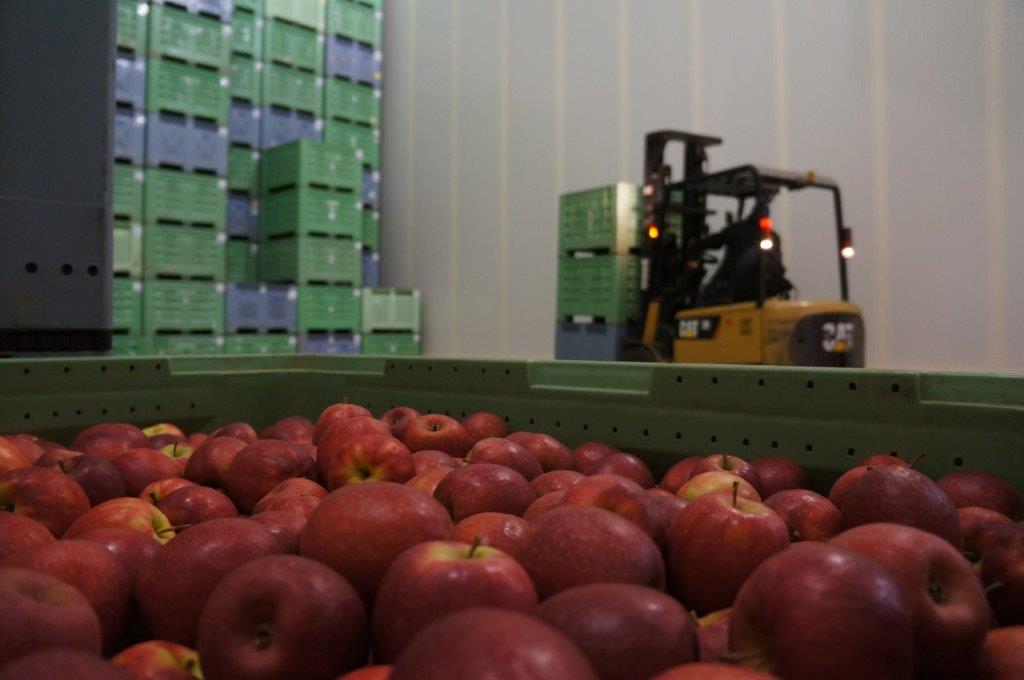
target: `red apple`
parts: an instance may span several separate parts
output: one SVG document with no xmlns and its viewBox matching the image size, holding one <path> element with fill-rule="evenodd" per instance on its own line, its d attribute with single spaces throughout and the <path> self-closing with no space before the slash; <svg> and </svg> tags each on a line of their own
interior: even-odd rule
<svg viewBox="0 0 1024 680">
<path fill-rule="evenodd" d="M 738 482 L 738 496 L 743 499 L 760 502 L 761 498 L 756 490 L 750 483 L 734 474 L 722 471 L 711 471 L 694 476 L 683 485 L 677 492 L 677 496 L 688 502 L 691 502 L 702 496 L 712 494 L 722 494 L 731 495 L 734 487 Z"/>
<path fill-rule="evenodd" d="M 407 447 L 389 434 L 368 434 L 349 439 L 336 449 L 320 448 L 320 455 L 324 456 L 320 463 L 325 485 L 329 491 L 345 485 L 364 482 L 387 481 L 403 483 L 414 477 L 412 457 Z M 325 440 L 330 439 L 336 427 L 325 436 Z M 354 418 L 347 422 L 355 422 Z"/>
<path fill-rule="evenodd" d="M 551 510 L 562 505 L 563 500 L 567 490 L 563 489 L 546 494 L 534 500 L 523 514 L 523 519 L 529 522 L 534 521 Z"/>
<path fill-rule="evenodd" d="M 596 583 L 568 589 L 548 598 L 537 611 L 538 617 L 558 629 L 584 652 L 602 679 L 619 680 L 646 679 L 675 665 L 693 661 L 696 642 L 695 623 L 689 612 L 670 596 L 662 592 L 639 586 L 619 583 Z"/>
<path fill-rule="evenodd" d="M 170 423 L 163 422 L 142 428 L 142 432 L 149 438 L 162 435 L 168 435 L 176 437 L 186 441 L 187 435 L 177 425 Z"/>
<path fill-rule="evenodd" d="M 371 602 L 381 580 L 394 559 L 406 549 L 424 541 L 450 538 L 452 530 L 451 519 L 440 504 L 420 492 L 389 481 L 345 486 L 324 497 L 309 519 L 300 538 L 300 553 L 325 564 L 346 578 L 357 590 L 366 602 Z"/>
<path fill-rule="evenodd" d="M 648 586 L 660 589 L 664 587 L 665 573 L 664 562 L 653 540 L 633 523 L 607 510 L 585 506 L 562 506 L 547 512 L 532 523 L 532 529 L 517 556 L 530 574 L 542 600 L 571 587 L 598 582 L 620 582 Z"/>
<path fill-rule="evenodd" d="M 259 440 L 238 451 L 233 458 L 224 476 L 224 490 L 240 512 L 249 513 L 261 498 L 283 481 L 290 478 L 307 476 L 312 473 L 314 464 L 306 455 L 300 452 L 287 442 L 276 440 Z"/>
<path fill-rule="evenodd" d="M 146 448 L 140 448 L 126 451 L 117 455 L 111 461 L 120 474 L 125 486 L 126 494 L 132 496 L 138 496 L 148 484 L 162 479 L 178 477 L 180 473 L 180 467 L 172 459 L 155 450 Z"/>
<path fill-rule="evenodd" d="M 857 463 L 857 467 L 883 467 L 887 466 L 908 467 L 909 463 L 894 454 L 871 454 Z"/>
<path fill-rule="evenodd" d="M 155 558 L 141 567 L 135 581 L 135 600 L 146 624 L 155 637 L 189 646 L 194 646 L 199 618 L 208 597 L 225 576 L 240 566 L 257 558 L 276 553 L 279 549 L 277 541 L 266 529 L 252 520 L 239 518 L 222 518 L 207 521 L 192 527 L 161 547 Z"/>
<path fill-rule="evenodd" d="M 0 511 L 0 562 L 12 555 L 26 551 L 38 546 L 54 543 L 54 536 L 39 522 L 29 517 L 7 512 Z"/>
<path fill-rule="evenodd" d="M 690 479 L 694 467 L 704 459 L 700 456 L 691 456 L 682 459 L 671 467 L 665 474 L 660 483 L 660 487 L 674 494 Z"/>
<path fill-rule="evenodd" d="M 274 536 L 282 553 L 291 554 L 299 554 L 299 540 L 302 532 L 308 520 L 308 516 L 294 512 L 279 510 L 268 510 L 252 516 L 251 520 L 261 525 Z"/>
<path fill-rule="evenodd" d="M 175 534 L 168 520 L 156 506 L 136 498 L 126 497 L 106 501 L 85 513 L 69 527 L 64 538 L 77 538 L 87 532 L 108 528 L 126 528 L 141 534 L 160 543 L 167 543 Z"/>
<path fill-rule="evenodd" d="M 68 448 L 78 452 L 98 455 L 109 460 L 120 454 L 130 450 L 149 447 L 149 438 L 137 427 L 132 425 L 120 423 L 103 423 L 89 427 L 78 434 Z"/>
<path fill-rule="evenodd" d="M 536 592 L 528 574 L 516 560 L 500 550 L 486 546 L 448 541 L 430 541 L 410 548 L 395 559 L 381 583 L 375 602 L 372 616 L 376 660 L 392 661 L 424 627 L 450 613 L 474 607 L 497 607 L 531 613 L 538 604 Z"/>
<path fill-rule="evenodd" d="M 806 541 L 826 542 L 841 531 L 841 518 L 839 509 L 828 499 L 809 490 L 794 488 L 777 492 L 764 501 L 765 505 L 775 512 L 786 524 L 791 542 Z"/>
<path fill-rule="evenodd" d="M 393 668 L 389 665 L 374 665 L 358 669 L 345 674 L 336 680 L 389 680 Z"/>
<path fill-rule="evenodd" d="M 1018 680 L 1024 676 L 1024 625 L 1019 625 L 991 630 L 987 634 L 978 664 L 978 680 Z"/>
<path fill-rule="evenodd" d="M 202 680 L 202 676 L 198 654 L 193 649 L 171 642 L 151 640 L 126 648 L 111 659 L 112 664 L 125 670 L 135 680 Z"/>
<path fill-rule="evenodd" d="M 788 459 L 776 457 L 763 457 L 750 462 L 761 481 L 759 492 L 766 499 L 780 491 L 794 489 L 807 489 L 807 483 L 806 474 L 800 466 Z"/>
<path fill-rule="evenodd" d="M 219 437 L 209 439 L 199 446 L 188 459 L 182 476 L 201 485 L 224 488 L 224 477 L 235 455 L 247 445 L 243 440 L 231 437 Z"/>
<path fill-rule="evenodd" d="M 16 434 L 7 436 L 6 440 L 10 443 L 18 447 L 21 451 L 29 460 L 32 465 L 42 455 L 45 450 L 37 437 L 29 434 Z"/>
<path fill-rule="evenodd" d="M 41 467 L 52 468 L 57 466 L 61 461 L 66 460 L 80 456 L 84 454 L 57 447 L 46 449 L 34 463 L 35 467 Z"/>
<path fill-rule="evenodd" d="M 71 524 L 89 510 L 89 500 L 80 486 L 69 477 L 55 470 L 37 467 L 27 467 L 11 470 L 0 474 L 0 510 L 7 511 L 34 519 L 47 528 L 54 537 L 60 538 Z"/>
<path fill-rule="evenodd" d="M 131 676 L 108 661 L 97 655 L 75 649 L 55 647 L 29 654 L 4 667 L 0 674 L 0 680 L 35 680 L 41 678 L 48 680 L 133 680 Z"/>
<path fill-rule="evenodd" d="M 618 449 L 610 443 L 594 441 L 589 441 L 581 444 L 573 451 L 575 470 L 582 472 L 591 464 L 602 457 L 616 453 L 619 453 Z"/>
<path fill-rule="evenodd" d="M 215 518 L 236 517 L 238 513 L 234 505 L 226 495 L 214 489 L 196 485 L 192 485 L 172 492 L 157 504 L 158 509 L 165 514 L 173 526 L 195 525 Z"/>
<path fill-rule="evenodd" d="M 645 489 L 655 486 L 653 476 L 645 464 L 637 457 L 627 453 L 615 453 L 603 457 L 588 466 L 583 472 L 587 477 L 599 474 L 616 474 L 631 479 Z"/>
<path fill-rule="evenodd" d="M 131 529 L 113 527 L 93 530 L 77 536 L 76 540 L 91 542 L 98 544 L 119 559 L 131 583 L 134 579 L 140 567 L 154 557 L 161 544 Z"/>
<path fill-rule="evenodd" d="M 277 555 L 261 558 L 240 567 L 224 578 L 209 597 L 200 621 L 197 647 L 202 663 L 204 676 L 211 679 L 260 680 L 267 678 L 302 678 L 312 680 L 330 680 L 365 663 L 368 651 L 368 635 L 365 609 L 356 592 L 346 580 L 317 562 L 293 555 Z"/>
<path fill-rule="evenodd" d="M 697 620 L 698 657 L 701 662 L 715 662 L 720 660 L 728 650 L 728 640 L 729 618 L 732 608 L 727 608 L 705 615 Z"/>
<path fill-rule="evenodd" d="M 138 498 L 153 505 L 157 505 L 170 494 L 182 488 L 193 486 L 199 486 L 195 482 L 179 477 L 172 477 L 159 480 L 148 485 L 138 494 Z"/>
<path fill-rule="evenodd" d="M 832 486 L 828 496 L 829 500 L 841 511 L 845 502 L 846 498 L 851 490 L 864 474 L 877 466 L 870 467 L 866 466 L 859 466 L 851 469 L 842 474 Z"/>
<path fill-rule="evenodd" d="M 464 518 L 454 526 L 453 533 L 454 540 L 470 544 L 477 542 L 484 546 L 496 548 L 510 555 L 515 556 L 526 537 L 530 527 L 529 522 L 519 517 L 503 513 L 485 512 Z"/>
<path fill-rule="evenodd" d="M 986 587 L 989 601 L 998 621 L 1004 626 L 1024 624 L 1024 529 L 1018 526 L 1005 529 L 1000 527 L 990 540 L 990 544 L 985 547 L 981 564 L 981 578 Z"/>
<path fill-rule="evenodd" d="M 437 485 L 434 496 L 449 512 L 456 522 L 471 515 L 486 511 L 499 512 L 521 516 L 533 501 L 535 497 L 526 480 L 521 474 L 508 467 L 484 463 L 480 463 L 459 468 L 448 473 Z"/>
<path fill-rule="evenodd" d="M 29 467 L 34 462 L 21 450 L 23 449 L 7 438 L 0 436 L 0 473 L 19 468 Z"/>
<path fill-rule="evenodd" d="M 993 474 L 980 471 L 959 470 L 948 474 L 938 480 L 937 484 L 950 498 L 957 508 L 972 506 L 986 508 L 1014 519 L 1019 519 L 1021 514 L 1022 500 L 1020 492 L 1011 484 L 1003 478 Z"/>
<path fill-rule="evenodd" d="M 182 445 L 187 445 L 188 439 L 183 435 L 166 433 L 154 435 L 148 437 L 148 443 L 147 447 L 160 450 L 167 446 Z"/>
<path fill-rule="evenodd" d="M 314 424 L 307 418 L 300 416 L 290 416 L 277 421 L 261 430 L 259 434 L 259 439 L 276 439 L 295 442 L 307 442 L 312 443 L 315 430 Z"/>
<path fill-rule="evenodd" d="M 380 420 L 388 426 L 392 435 L 396 438 L 401 439 L 408 425 L 421 415 L 418 411 L 409 407 L 397 407 L 387 411 L 381 416 Z"/>
<path fill-rule="evenodd" d="M 706 472 L 719 471 L 729 472 L 738 476 L 751 484 L 762 498 L 767 498 L 758 470 L 752 464 L 736 456 L 729 454 L 715 454 L 707 457 L 695 465 L 691 473 L 691 478 Z"/>
<path fill-rule="evenodd" d="M 120 560 L 102 546 L 90 541 L 64 539 L 9 556 L 4 562 L 4 566 L 46 573 L 77 589 L 88 601 L 96 613 L 100 623 L 103 650 L 108 654 L 114 651 L 123 633 L 131 601 L 131 585 L 128 574 Z"/>
<path fill-rule="evenodd" d="M 887 466 L 868 470 L 850 489 L 841 507 L 843 529 L 878 522 L 891 522 L 911 526 L 934 533 L 947 540 L 959 550 L 963 544 L 963 536 L 955 506 L 943 490 L 926 476 L 908 467 Z"/>
<path fill-rule="evenodd" d="M 615 513 L 627 519 L 649 534 L 655 534 L 655 523 L 648 510 L 647 499 L 644 489 L 630 479 L 614 474 L 600 474 L 594 475 L 567 489 L 562 501 L 562 505 L 577 505 L 599 507 Z"/>
<path fill-rule="evenodd" d="M 197 449 L 210 438 L 208 434 L 200 432 L 195 432 L 188 436 L 187 443 L 195 449 Z"/>
<path fill-rule="evenodd" d="M 342 447 L 347 441 L 361 436 L 375 434 L 391 437 L 390 429 L 383 422 L 368 416 L 356 416 L 340 421 L 321 434 L 317 442 L 317 464 L 322 476 L 326 473 L 326 468 L 334 459 Z"/>
<path fill-rule="evenodd" d="M 415 475 L 419 475 L 434 468 L 443 467 L 454 468 L 456 465 L 456 459 L 443 451 L 423 450 L 412 453 L 412 457 Z"/>
<path fill-rule="evenodd" d="M 490 412 L 478 412 L 470 415 L 462 420 L 462 424 L 470 434 L 474 442 L 489 438 L 500 438 L 505 437 L 508 433 L 508 428 L 504 420 L 495 414 Z"/>
<path fill-rule="evenodd" d="M 747 577 L 765 560 L 789 546 L 788 532 L 783 521 L 766 506 L 758 502 L 717 494 L 703 496 L 692 502 L 681 512 L 671 528 L 667 540 L 667 557 L 670 568 L 670 588 L 688 607 L 704 614 L 730 606 Z"/>
<path fill-rule="evenodd" d="M 475 444 L 466 456 L 466 461 L 471 464 L 487 463 L 506 466 L 518 472 L 529 481 L 541 475 L 544 471 L 535 457 L 525 449 L 506 439 L 498 438 L 487 438 L 479 441 Z"/>
<path fill-rule="evenodd" d="M 667 543 L 668 532 L 681 511 L 688 505 L 686 501 L 662 489 L 653 489 L 646 489 L 645 500 L 647 512 L 651 519 L 653 528 L 652 536 L 660 549 L 664 550 Z"/>
<path fill-rule="evenodd" d="M 876 680 L 905 680 L 912 677 L 912 621 L 909 608 L 898 586 L 880 564 L 851 550 L 830 544 L 802 542 L 778 553 L 761 564 L 747 579 L 737 596 L 730 615 L 729 646 L 730 655 L 759 670 L 770 671 L 784 678 L 860 678 Z"/>
<path fill-rule="evenodd" d="M 702 662 L 676 666 L 649 679 L 652 680 L 778 680 L 777 676 L 729 664 L 716 662 Z"/>
<path fill-rule="evenodd" d="M 990 614 L 983 589 L 969 562 L 945 540 L 933 534 L 912 527 L 896 524 L 878 523 L 859 526 L 839 534 L 831 543 L 854 551 L 872 559 L 885 568 L 900 589 L 911 612 L 913 624 L 913 658 L 917 675 L 924 677 L 964 677 L 973 675 L 975 665 L 988 625 Z"/>
<path fill-rule="evenodd" d="M 90 454 L 83 454 L 62 460 L 56 465 L 57 469 L 78 483 L 85 493 L 91 505 L 96 505 L 110 499 L 124 496 L 126 492 L 124 483 L 116 467 L 109 460 Z"/>
<path fill-rule="evenodd" d="M 253 516 L 269 511 L 278 512 L 286 512 L 308 518 L 319 504 L 320 498 L 313 496 L 292 495 L 284 494 L 268 494 L 253 508 Z"/>
<path fill-rule="evenodd" d="M 567 489 L 583 480 L 588 479 L 585 475 L 573 470 L 554 470 L 542 474 L 530 481 L 530 485 L 535 494 L 538 498 L 550 492 Z"/>
<path fill-rule="evenodd" d="M 327 495 L 328 491 L 323 487 L 310 479 L 304 478 L 291 478 L 283 481 L 267 493 L 260 502 L 274 496 L 311 496 L 317 498 L 321 498 Z"/>
<path fill-rule="evenodd" d="M 452 468 L 442 467 L 437 467 L 428 470 L 415 476 L 404 484 L 415 489 L 431 497 L 433 497 L 438 485 L 452 470 Z"/>
<path fill-rule="evenodd" d="M 538 461 L 545 472 L 564 469 L 569 470 L 575 469 L 575 463 L 572 452 L 559 440 L 547 434 L 527 432 L 517 432 L 509 435 L 505 438 L 527 450 Z"/>
<path fill-rule="evenodd" d="M 252 426 L 247 423 L 241 422 L 233 422 L 219 428 L 210 435 L 210 439 L 219 437 L 228 436 L 243 440 L 248 444 L 253 443 L 257 438 L 256 432 Z"/>
<path fill-rule="evenodd" d="M 434 622 L 422 630 L 406 647 L 395 663 L 389 680 L 479 680 L 483 678 L 498 680 L 597 680 L 597 676 L 587 659 L 575 645 L 554 628 L 530 615 L 510 610 L 482 607 L 456 612 Z"/>
<path fill-rule="evenodd" d="M 1012 520 L 1004 515 L 984 508 L 976 507 L 964 507 L 957 510 L 958 517 L 964 533 L 964 543 L 963 548 L 965 556 L 973 562 L 979 561 L 982 553 L 979 541 L 986 526 L 1008 526 L 1013 525 Z"/>
<path fill-rule="evenodd" d="M 466 429 L 457 421 L 447 416 L 439 414 L 427 414 L 421 416 L 408 425 L 402 440 L 412 453 L 423 450 L 438 450 L 443 451 L 454 457 L 463 457 L 468 453 L 473 444 L 473 439 Z"/>
<path fill-rule="evenodd" d="M 333 425 L 345 419 L 353 417 L 371 417 L 372 415 L 368 410 L 358 405 L 346 403 L 338 403 L 327 407 L 317 419 L 315 426 L 313 442 L 318 444 L 321 436 Z"/>
</svg>

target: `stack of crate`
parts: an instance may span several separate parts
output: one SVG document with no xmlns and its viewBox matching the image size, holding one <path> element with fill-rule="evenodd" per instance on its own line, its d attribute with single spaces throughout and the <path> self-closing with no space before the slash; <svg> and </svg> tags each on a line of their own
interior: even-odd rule
<svg viewBox="0 0 1024 680">
<path fill-rule="evenodd" d="M 295 286 L 295 330 L 298 334 L 298 349 L 304 352 L 358 353 L 361 310 L 361 163 L 353 149 L 339 145 L 303 139 L 265 151 L 260 162 L 260 235 L 261 241 L 259 269 L 262 282 Z"/>
<path fill-rule="evenodd" d="M 565 194 L 560 197 L 559 209 L 557 322 L 555 356 L 560 359 L 591 360 L 617 360 L 621 357 L 628 324 L 637 320 L 640 314 L 639 259 L 635 251 L 638 234 L 638 191 L 636 186 L 628 183 L 619 184 Z"/>
<path fill-rule="evenodd" d="M 362 304 L 361 317 L 362 339 L 361 353 L 365 355 L 419 355 L 421 349 L 420 326 L 420 294 L 418 290 L 408 290 L 364 288 L 362 292 Z"/>
</svg>

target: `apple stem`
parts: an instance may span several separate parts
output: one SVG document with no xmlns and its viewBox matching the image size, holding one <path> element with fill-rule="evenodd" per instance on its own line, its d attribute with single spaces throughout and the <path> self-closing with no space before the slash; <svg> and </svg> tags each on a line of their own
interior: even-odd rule
<svg viewBox="0 0 1024 680">
<path fill-rule="evenodd" d="M 189 528 L 194 524 L 183 524 L 181 525 L 174 525 L 165 527 L 157 531 L 157 535 L 161 536 L 172 531 L 175 532 Z"/>
<path fill-rule="evenodd" d="M 481 539 L 479 536 L 475 536 L 471 544 L 470 549 L 467 555 L 468 558 L 473 558 L 476 550 L 481 544 Z"/>
<path fill-rule="evenodd" d="M 153 505 L 157 505 L 159 501 L 156 492 L 150 492 L 149 496 Z"/>
<path fill-rule="evenodd" d="M 920 461 L 925 457 L 925 454 L 920 454 L 908 464 L 908 468 L 913 469 L 917 464 Z"/>
<path fill-rule="evenodd" d="M 734 481 L 732 484 L 732 504 L 734 508 L 737 507 L 738 493 L 739 488 L 740 484 L 739 481 Z"/>
<path fill-rule="evenodd" d="M 67 474 L 68 470 L 66 464 L 69 459 L 63 459 L 58 462 L 58 466 L 63 473 Z"/>
</svg>

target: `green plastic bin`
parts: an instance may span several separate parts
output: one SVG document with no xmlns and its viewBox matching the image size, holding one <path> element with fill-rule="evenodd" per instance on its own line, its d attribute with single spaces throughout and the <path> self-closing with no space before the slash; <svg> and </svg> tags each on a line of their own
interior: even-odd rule
<svg viewBox="0 0 1024 680">
<path fill-rule="evenodd" d="M 115 163 L 113 169 L 113 207 L 113 217 L 139 223 L 143 218 L 143 191 L 145 176 L 145 170 L 140 167 L 119 163 Z"/>
<path fill-rule="evenodd" d="M 297 330 L 300 334 L 313 333 L 346 332 L 359 332 L 361 311 L 360 302 L 361 289 L 348 286 L 312 285 L 300 285 L 298 289 L 297 312 Z"/>
<path fill-rule="evenodd" d="M 258 167 L 260 156 L 260 152 L 244 147 L 232 147 L 228 149 L 228 190 L 239 191 L 251 194 L 257 193 L 258 185 Z"/>
<path fill-rule="evenodd" d="M 575 251 L 596 250 L 616 254 L 625 254 L 637 244 L 638 226 L 638 191 L 635 185 L 623 182 L 614 185 L 564 194 L 559 199 L 559 256 L 565 255 Z"/>
<path fill-rule="evenodd" d="M 140 278 L 142 274 L 142 226 L 122 219 L 115 219 L 113 229 L 113 259 L 112 270 L 115 275 L 121 275 L 133 278 Z"/>
<path fill-rule="evenodd" d="M 116 32 L 117 38 L 117 47 L 141 53 L 145 49 L 147 40 L 147 22 L 148 2 L 137 0 L 118 0 L 116 20 L 117 24 Z M 144 6 L 145 10 L 139 11 Z"/>
<path fill-rule="evenodd" d="M 356 155 L 349 147 L 306 139 L 302 139 L 272 148 L 265 152 L 260 163 L 261 185 L 264 191 L 300 186 L 317 186 L 361 192 L 362 188 L 362 167 Z"/>
<path fill-rule="evenodd" d="M 360 285 L 362 276 L 361 243 L 352 239 L 313 235 L 297 235 L 268 239 L 263 242 L 260 255 L 260 271 L 263 281 L 280 283 L 321 284 L 341 284 Z"/>
<path fill-rule="evenodd" d="M 380 111 L 381 91 L 370 86 L 338 78 L 327 78 L 325 86 L 325 99 L 324 114 L 326 118 L 330 118 L 376 126 L 380 124 Z"/>
<path fill-rule="evenodd" d="M 324 37 L 314 29 L 271 17 L 263 21 L 263 60 L 277 63 L 318 74 L 323 72 L 324 64 Z"/>
<path fill-rule="evenodd" d="M 403 290 L 388 288 L 364 288 L 362 298 L 362 331 L 367 334 L 382 331 L 397 331 L 415 333 L 420 332 L 420 292 L 416 290 Z"/>
<path fill-rule="evenodd" d="M 147 355 L 152 353 L 151 345 L 147 337 L 135 333 L 119 332 L 114 331 L 112 337 L 110 354 L 118 356 L 130 356 Z"/>
<path fill-rule="evenodd" d="M 261 233 L 263 238 L 284 234 L 322 234 L 357 238 L 361 231 L 361 214 L 359 201 L 361 197 L 351 192 L 341 192 L 318 188 L 301 186 L 296 188 L 277 191 L 263 196 L 260 217 Z"/>
<path fill-rule="evenodd" d="M 225 263 L 225 281 L 235 283 L 255 283 L 257 280 L 259 244 L 255 243 L 243 238 L 232 237 L 226 242 Z"/>
<path fill-rule="evenodd" d="M 237 11 L 242 10 L 254 13 L 262 13 L 264 10 L 264 4 L 263 0 L 234 0 L 233 6 L 236 13 L 232 16 L 237 17 Z"/>
<path fill-rule="evenodd" d="M 421 339 L 419 334 L 407 333 L 374 333 L 361 336 L 361 355 L 418 356 L 421 352 Z"/>
<path fill-rule="evenodd" d="M 379 238 L 380 222 L 380 214 L 376 210 L 364 209 L 362 216 L 362 240 L 364 247 L 374 251 L 379 250 L 380 242 Z"/>
<path fill-rule="evenodd" d="M 228 76 L 212 69 L 165 59 L 150 59 L 147 65 L 146 107 L 151 112 L 166 111 L 208 119 L 226 125 L 228 121 L 230 94 Z"/>
<path fill-rule="evenodd" d="M 245 55 L 258 60 L 262 58 L 262 34 L 261 25 L 264 20 L 255 13 L 251 8 L 242 6 L 236 1 L 232 18 L 232 25 L 231 48 L 233 53 Z"/>
<path fill-rule="evenodd" d="M 142 316 L 143 312 L 142 297 L 143 284 L 140 280 L 122 277 L 114 277 L 112 291 L 113 327 L 116 331 L 135 334 L 140 333 L 142 328 Z"/>
<path fill-rule="evenodd" d="M 262 71 L 262 65 L 249 56 L 237 54 L 232 54 L 230 58 L 230 96 L 235 99 L 247 101 L 255 105 L 259 105 L 261 101 L 260 75 Z"/>
<path fill-rule="evenodd" d="M 328 0 L 327 11 L 327 29 L 329 33 L 344 36 L 371 45 L 379 45 L 381 37 L 381 20 L 376 10 L 372 7 L 350 0 Z"/>
<path fill-rule="evenodd" d="M 146 278 L 176 277 L 223 281 L 225 277 L 225 250 L 226 236 L 223 232 L 207 227 L 195 227 L 187 225 L 146 224 L 143 234 L 143 271 Z"/>
<path fill-rule="evenodd" d="M 224 334 L 224 284 L 219 282 L 164 280 L 146 280 L 143 289 L 143 332 L 148 335 L 169 331 L 203 331 L 218 335 Z"/>
<path fill-rule="evenodd" d="M 324 0 L 263 0 L 263 10 L 267 16 L 279 18 L 294 23 L 321 31 L 324 29 L 325 11 Z"/>
<path fill-rule="evenodd" d="M 201 14 L 190 12 L 175 6 L 155 2 L 149 5 L 148 52 L 151 58 L 169 57 L 189 63 L 221 69 L 227 66 L 232 42 L 231 24 Z"/>
<path fill-rule="evenodd" d="M 636 320 L 640 312 L 639 263 L 637 256 L 627 255 L 594 255 L 585 257 L 561 258 L 558 263 L 557 317 L 561 321 L 601 321 L 605 323 L 618 324 Z"/>
<path fill-rule="evenodd" d="M 295 336 L 284 334 L 236 334 L 225 336 L 223 349 L 226 354 L 236 355 L 281 354 L 291 354 L 296 352 L 297 341 Z"/>
<path fill-rule="evenodd" d="M 273 105 L 310 113 L 318 117 L 322 116 L 323 102 L 323 76 L 282 64 L 265 62 L 263 67 L 262 76 L 262 103 L 269 106 Z"/>
<path fill-rule="evenodd" d="M 333 119 L 328 119 L 325 124 L 324 140 L 329 143 L 343 145 L 355 150 L 360 154 L 363 164 L 375 168 L 379 166 L 379 129 Z"/>
<path fill-rule="evenodd" d="M 223 231 L 226 226 L 227 194 L 227 180 L 213 176 L 166 169 L 148 169 L 144 186 L 144 216 L 147 224 L 162 223 L 185 224 L 207 226 Z"/>
</svg>

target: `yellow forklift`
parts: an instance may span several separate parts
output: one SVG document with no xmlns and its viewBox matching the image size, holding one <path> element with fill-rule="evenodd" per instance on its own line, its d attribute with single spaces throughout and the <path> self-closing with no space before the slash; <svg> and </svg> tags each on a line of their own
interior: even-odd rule
<svg viewBox="0 0 1024 680">
<path fill-rule="evenodd" d="M 623 353 L 627 361 L 758 364 L 843 367 L 864 366 L 864 323 L 860 308 L 849 301 L 846 261 L 854 255 L 851 230 L 843 224 L 840 189 L 833 179 L 810 172 L 804 174 L 748 165 L 707 173 L 707 148 L 721 144 L 720 138 L 669 130 L 648 133 L 645 146 L 640 272 L 643 312 Z M 770 206 L 781 190 L 794 191 L 811 188 L 829 191 L 833 198 L 840 294 L 840 300 L 806 301 L 793 299 L 793 285 L 785 278 L 781 239 L 773 229 Z M 725 226 L 711 235 L 706 218 L 714 214 L 707 201 L 714 196 L 736 201 L 735 212 L 726 213 Z M 665 150 L 672 143 L 682 144 L 682 180 L 673 181 Z M 711 253 L 725 248 L 720 259 Z"/>
</svg>

